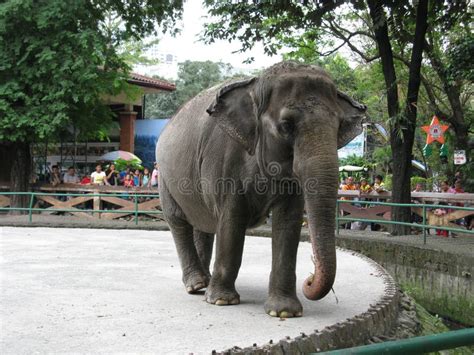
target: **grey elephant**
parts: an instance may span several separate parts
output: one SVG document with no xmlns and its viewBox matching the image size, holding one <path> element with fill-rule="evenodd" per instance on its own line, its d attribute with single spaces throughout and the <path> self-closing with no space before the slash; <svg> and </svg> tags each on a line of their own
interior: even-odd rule
<svg viewBox="0 0 474 355">
<path fill-rule="evenodd" d="M 160 167 L 160 195 L 164 215 L 174 238 L 183 274 L 183 281 L 188 294 L 206 288 L 205 298 L 208 303 L 219 305 L 233 305 L 241 303 L 235 284 L 241 264 L 246 229 L 260 225 L 272 211 L 272 267 L 269 283 L 269 294 L 264 306 L 266 313 L 272 316 L 291 317 L 302 315 L 302 306 L 297 297 L 295 267 L 304 209 L 306 210 L 314 255 L 314 274 L 304 282 L 303 291 L 306 297 L 313 300 L 322 299 L 331 289 L 336 275 L 335 226 L 335 210 L 338 186 L 338 164 L 337 149 L 359 134 L 366 107 L 338 91 L 329 75 L 318 67 L 288 62 L 282 62 L 267 69 L 258 77 L 228 82 L 203 92 L 183 106 L 169 123 L 159 138 L 156 152 Z M 212 276 L 209 270 L 215 236 L 216 250 Z"/>
</svg>

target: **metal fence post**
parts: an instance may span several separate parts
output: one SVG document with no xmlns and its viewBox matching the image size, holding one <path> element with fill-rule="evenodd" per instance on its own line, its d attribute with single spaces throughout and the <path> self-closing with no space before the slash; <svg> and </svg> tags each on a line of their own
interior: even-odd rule
<svg viewBox="0 0 474 355">
<path fill-rule="evenodd" d="M 423 226 L 423 244 L 426 244 L 427 231 L 426 226 L 426 208 L 424 204 L 423 205 L 422 209 L 423 213 L 423 222 L 422 220 Z"/>
<path fill-rule="evenodd" d="M 34 199 L 34 195 L 32 191 L 30 194 L 29 212 L 29 223 L 32 223 L 32 208 Z"/>
<path fill-rule="evenodd" d="M 137 195 L 136 193 L 134 197 L 135 211 L 135 225 L 138 225 L 138 200 Z"/>
</svg>

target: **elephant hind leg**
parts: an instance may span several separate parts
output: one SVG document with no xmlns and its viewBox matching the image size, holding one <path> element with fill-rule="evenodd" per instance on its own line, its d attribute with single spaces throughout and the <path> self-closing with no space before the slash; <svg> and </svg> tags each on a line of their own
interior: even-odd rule
<svg viewBox="0 0 474 355">
<path fill-rule="evenodd" d="M 173 236 L 183 274 L 182 279 L 187 292 L 192 294 L 207 287 L 209 283 L 210 277 L 203 266 L 194 242 L 193 231 L 192 225 L 187 222 L 184 214 L 180 207 L 172 197 L 163 181 L 161 181 L 160 192 L 163 213 L 165 218 L 168 223 Z"/>
<path fill-rule="evenodd" d="M 196 229 L 194 229 L 194 243 L 197 250 L 198 255 L 204 270 L 209 278 L 211 277 L 210 270 L 210 264 L 212 256 L 213 247 L 214 241 L 214 234 L 208 233 L 203 232 Z"/>
</svg>

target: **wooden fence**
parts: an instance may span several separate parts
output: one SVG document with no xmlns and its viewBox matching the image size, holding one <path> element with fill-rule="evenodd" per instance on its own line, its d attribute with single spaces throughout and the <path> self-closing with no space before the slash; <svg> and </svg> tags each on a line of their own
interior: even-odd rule
<svg viewBox="0 0 474 355">
<path fill-rule="evenodd" d="M 156 217 L 156 211 L 161 209 L 157 188 L 138 187 L 126 188 L 122 186 L 103 186 L 62 184 L 55 187 L 47 184 L 33 187 L 33 191 L 49 193 L 68 193 L 81 194 L 81 196 L 72 196 L 67 198 L 64 196 L 36 195 L 35 207 L 42 207 L 46 210 L 63 209 L 74 209 L 70 213 L 79 217 L 94 219 L 98 218 L 105 219 L 115 219 L 131 215 L 135 209 L 135 195 L 145 195 L 138 198 L 137 210 L 145 212 L 150 211 L 149 216 Z M 454 206 L 474 206 L 474 193 L 459 193 L 461 194 L 426 192 L 412 192 L 412 203 L 434 204 L 443 203 Z M 339 206 L 342 214 L 346 217 L 360 218 L 378 220 L 390 220 L 391 206 L 377 205 L 366 207 L 345 203 Z M 452 210 L 446 207 L 447 213 L 441 217 L 434 213 L 434 209 L 426 209 L 426 224 L 450 227 L 455 225 L 454 221 L 473 215 L 473 211 L 459 210 Z M 345 191 L 339 190 L 338 196 L 340 199 L 355 200 L 391 201 L 391 192 L 363 194 L 358 191 Z M 0 207 L 8 207 L 10 203 L 10 196 L 0 195 Z M 102 212 L 86 213 L 86 209 L 100 211 L 105 209 L 115 210 L 115 213 Z M 413 207 L 412 212 L 422 217 L 422 209 Z M 111 196 L 94 196 L 94 194 L 111 194 Z M 118 213 L 121 209 L 124 213 Z M 3 186 L 3 190 L 8 189 Z"/>
</svg>

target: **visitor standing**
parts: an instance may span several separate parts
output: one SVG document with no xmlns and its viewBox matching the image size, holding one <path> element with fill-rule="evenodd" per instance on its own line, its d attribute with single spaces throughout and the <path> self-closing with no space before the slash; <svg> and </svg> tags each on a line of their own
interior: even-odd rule
<svg viewBox="0 0 474 355">
<path fill-rule="evenodd" d="M 159 167 L 158 163 L 155 162 L 154 164 L 154 168 L 152 172 L 151 179 L 151 183 L 150 181 L 151 187 L 158 187 L 159 179 Z"/>
<path fill-rule="evenodd" d="M 137 187 L 141 186 L 141 173 L 139 169 L 136 169 L 133 175 L 133 180 L 134 186 L 138 186 Z"/>
<path fill-rule="evenodd" d="M 450 187 L 449 182 L 446 180 L 445 180 L 441 182 L 441 186 L 440 191 L 442 193 L 454 193 L 456 192 L 454 188 Z"/>
<path fill-rule="evenodd" d="M 105 185 L 106 175 L 104 171 L 102 171 L 102 166 L 99 164 L 96 165 L 96 170 L 91 175 L 91 183 L 95 185 Z"/>
<path fill-rule="evenodd" d="M 119 175 L 120 183 L 123 184 L 124 184 L 124 182 L 126 175 L 131 173 L 131 168 L 127 166 L 125 170 L 121 171 Z"/>
<path fill-rule="evenodd" d="M 144 172 L 142 178 L 142 182 L 141 186 L 148 187 L 150 187 L 151 183 L 151 176 L 150 172 L 148 168 L 144 168 Z"/>
<path fill-rule="evenodd" d="M 127 174 L 124 178 L 124 183 L 122 184 L 126 187 L 133 187 L 134 185 L 134 181 L 131 174 Z"/>
<path fill-rule="evenodd" d="M 367 194 L 371 192 L 372 190 L 372 188 L 368 182 L 367 179 L 363 178 L 362 177 L 360 184 L 360 188 L 359 188 L 361 193 L 363 194 Z"/>
<path fill-rule="evenodd" d="M 79 177 L 76 173 L 74 167 L 70 166 L 67 171 L 63 178 L 63 182 L 66 184 L 78 184 L 80 183 L 80 179 Z"/>
<path fill-rule="evenodd" d="M 55 166 L 52 166 L 52 170 L 49 181 L 51 185 L 56 186 L 60 184 L 61 184 L 61 178 L 58 166 L 57 165 L 53 165 Z"/>
<path fill-rule="evenodd" d="M 111 164 L 106 172 L 106 184 L 107 184 L 111 186 L 117 186 L 119 183 L 119 174 L 117 170 L 115 168 L 115 164 Z"/>
<path fill-rule="evenodd" d="M 341 190 L 346 191 L 354 191 L 356 190 L 356 186 L 354 183 L 354 178 L 351 176 L 350 176 L 346 178 L 345 182 L 346 183 L 342 185 Z M 345 229 L 351 229 L 351 222 L 349 222 L 343 225 Z M 348 200 L 351 198 L 342 197 L 341 200 Z M 341 215 L 343 216 L 348 213 L 345 213 L 342 211 L 341 210 Z"/>
<path fill-rule="evenodd" d="M 382 193 L 387 191 L 385 187 L 385 183 L 383 181 L 383 176 L 381 175 L 377 175 L 374 180 L 373 189 L 378 193 Z"/>
</svg>

